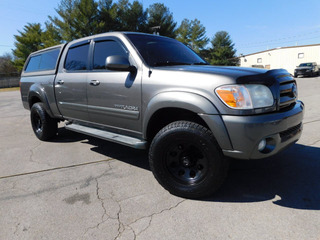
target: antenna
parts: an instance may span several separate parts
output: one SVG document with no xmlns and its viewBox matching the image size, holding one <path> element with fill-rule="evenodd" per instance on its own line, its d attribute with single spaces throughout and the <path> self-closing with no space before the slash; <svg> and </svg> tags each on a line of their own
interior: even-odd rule
<svg viewBox="0 0 320 240">
<path fill-rule="evenodd" d="M 151 27 L 151 31 L 152 30 L 154 35 L 160 35 L 158 30 L 162 27 L 160 26 L 153 26 L 155 27 Z"/>
</svg>

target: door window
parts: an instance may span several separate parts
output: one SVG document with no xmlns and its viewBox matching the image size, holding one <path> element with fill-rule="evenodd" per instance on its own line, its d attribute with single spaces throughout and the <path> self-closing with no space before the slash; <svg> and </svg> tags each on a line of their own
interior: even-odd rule
<svg viewBox="0 0 320 240">
<path fill-rule="evenodd" d="M 68 70 L 86 70 L 87 68 L 88 54 L 89 48 L 89 44 L 84 44 L 86 45 L 77 46 L 69 49 L 69 51 L 68 51 L 65 63 L 65 69 Z"/>
<path fill-rule="evenodd" d="M 127 57 L 127 54 L 124 48 L 118 42 L 110 40 L 111 41 L 100 41 L 95 43 L 94 51 L 93 68 L 94 69 L 105 69 L 105 65 L 106 59 L 109 56 L 118 55 Z"/>
</svg>

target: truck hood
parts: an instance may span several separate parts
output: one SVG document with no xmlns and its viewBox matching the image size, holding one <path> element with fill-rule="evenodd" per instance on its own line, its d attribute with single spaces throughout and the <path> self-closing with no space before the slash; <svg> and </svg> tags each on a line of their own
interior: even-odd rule
<svg viewBox="0 0 320 240">
<path fill-rule="evenodd" d="M 254 68 L 235 67 L 227 66 L 219 66 L 203 65 L 205 66 L 197 65 L 188 65 L 184 66 L 173 66 L 157 67 L 154 69 L 173 71 L 180 71 L 198 73 L 202 73 L 220 75 L 236 78 L 243 76 L 251 75 L 262 74 L 266 73 L 269 70 Z"/>
<path fill-rule="evenodd" d="M 312 69 L 312 67 L 297 67 L 296 70 L 301 70 Z"/>
<path fill-rule="evenodd" d="M 287 77 L 291 76 L 286 70 L 282 69 L 267 70 L 265 69 L 251 68 L 223 66 L 214 66 L 206 65 L 202 66 L 196 65 L 188 65 L 184 66 L 172 66 L 158 67 L 154 69 L 161 70 L 179 72 L 189 72 L 202 74 L 219 76 L 228 77 L 229 79 L 233 79 L 236 83 L 241 84 L 253 83 L 260 84 L 271 85 L 275 82 L 277 78 L 282 77 Z"/>
</svg>

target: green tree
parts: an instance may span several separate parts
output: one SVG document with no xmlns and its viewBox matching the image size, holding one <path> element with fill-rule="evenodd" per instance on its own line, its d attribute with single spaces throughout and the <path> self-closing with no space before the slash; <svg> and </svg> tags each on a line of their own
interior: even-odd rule
<svg viewBox="0 0 320 240">
<path fill-rule="evenodd" d="M 62 38 L 60 33 L 56 27 L 51 23 L 50 22 L 46 22 L 45 25 L 46 26 L 45 31 L 44 30 L 41 34 L 41 43 L 44 49 L 45 48 L 52 46 L 57 45 L 62 43 Z"/>
<path fill-rule="evenodd" d="M 75 38 L 76 34 L 76 32 L 74 24 L 74 17 L 76 16 L 74 6 L 75 8 L 75 0 L 62 0 L 58 6 L 55 10 L 59 16 L 60 17 L 54 16 L 49 16 L 49 19 L 52 23 L 58 30 L 61 35 L 62 39 L 69 41 Z"/>
<path fill-rule="evenodd" d="M 177 33 L 176 39 L 188 46 L 190 46 L 190 30 L 191 32 L 190 20 L 188 19 L 184 19 L 181 23 L 177 30 L 176 31 L 176 35 Z"/>
<path fill-rule="evenodd" d="M 114 4 L 109 9 L 109 14 L 108 12 L 106 16 L 111 16 L 111 20 L 113 29 L 106 29 L 104 30 L 111 31 L 109 30 L 122 31 L 139 31 L 141 32 L 146 30 L 146 28 L 147 12 L 143 10 L 143 5 L 137 1 L 135 1 L 131 4 L 128 0 L 120 0 L 119 2 Z"/>
<path fill-rule="evenodd" d="M 101 24 L 99 31 L 101 33 L 106 32 L 113 31 L 117 30 L 118 26 L 117 21 L 116 23 L 117 13 L 117 6 L 114 5 L 112 0 L 100 0 L 98 4 L 99 13 L 98 15 L 98 19 Z"/>
<path fill-rule="evenodd" d="M 104 24 L 99 21 L 99 14 L 98 3 L 93 0 L 62 0 L 58 7 L 56 11 L 59 17 L 53 16 L 55 17 L 49 16 L 49 18 L 53 25 L 59 32 L 63 40 L 69 41 L 86 36 L 97 34 Z"/>
<path fill-rule="evenodd" d="M 151 28 L 159 26 L 161 27 L 157 31 L 160 35 L 174 38 L 176 37 L 176 33 L 175 32 L 177 23 L 174 20 L 173 15 L 165 5 L 161 3 L 156 3 L 152 5 L 147 9 L 148 16 L 147 23 L 148 21 L 147 27 L 148 25 L 148 32 L 154 32 Z"/>
<path fill-rule="evenodd" d="M 225 31 L 220 31 L 215 34 L 215 35 L 211 42 L 212 46 L 210 50 L 210 63 L 213 65 L 222 65 L 235 66 L 238 62 L 236 57 L 235 55 L 236 51 L 234 48 L 234 44 L 231 39 L 230 35 Z"/>
<path fill-rule="evenodd" d="M 176 39 L 180 41 L 194 50 L 195 52 L 200 53 L 206 46 L 209 41 L 209 40 L 206 36 L 206 32 L 205 28 L 200 22 L 197 18 L 191 21 L 187 19 L 184 19 L 179 27 L 176 31 L 177 35 Z"/>
<path fill-rule="evenodd" d="M 146 31 L 147 27 L 147 10 L 146 12 L 143 8 L 143 5 L 137 1 L 134 1 L 131 5 L 130 3 L 130 8 L 125 18 L 126 20 L 125 27 L 128 28 L 124 30 L 128 31 L 133 31 L 142 32 Z"/>
<path fill-rule="evenodd" d="M 41 36 L 42 32 L 41 26 L 38 22 L 33 24 L 29 23 L 28 24 L 24 26 L 23 31 L 18 31 L 19 33 L 18 35 L 14 35 L 15 39 L 15 48 L 13 51 L 13 53 L 15 57 L 15 64 L 16 68 L 20 71 L 23 67 L 25 61 L 29 55 L 29 54 L 42 48 L 43 48 L 43 45 L 41 40 Z"/>
</svg>

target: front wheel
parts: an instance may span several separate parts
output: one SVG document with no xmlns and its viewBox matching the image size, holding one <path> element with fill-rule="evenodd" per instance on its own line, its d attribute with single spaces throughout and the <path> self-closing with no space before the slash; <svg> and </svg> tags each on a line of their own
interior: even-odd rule
<svg viewBox="0 0 320 240">
<path fill-rule="evenodd" d="M 38 139 L 45 141 L 50 139 L 54 137 L 57 133 L 57 121 L 49 116 L 45 109 L 44 108 L 43 103 L 38 102 L 34 104 L 31 108 L 31 115 L 30 115 L 32 127 L 34 132 Z"/>
<path fill-rule="evenodd" d="M 184 121 L 178 121 L 170 124 L 165 127 L 156 135 L 151 144 L 149 154 L 149 159 L 150 167 L 155 177 L 161 185 L 171 193 L 178 196 L 188 198 L 201 198 L 213 194 L 221 185 L 226 176 L 228 165 L 227 159 L 224 158 L 221 150 L 213 136 L 212 132 L 206 128 L 196 123 Z"/>
</svg>

